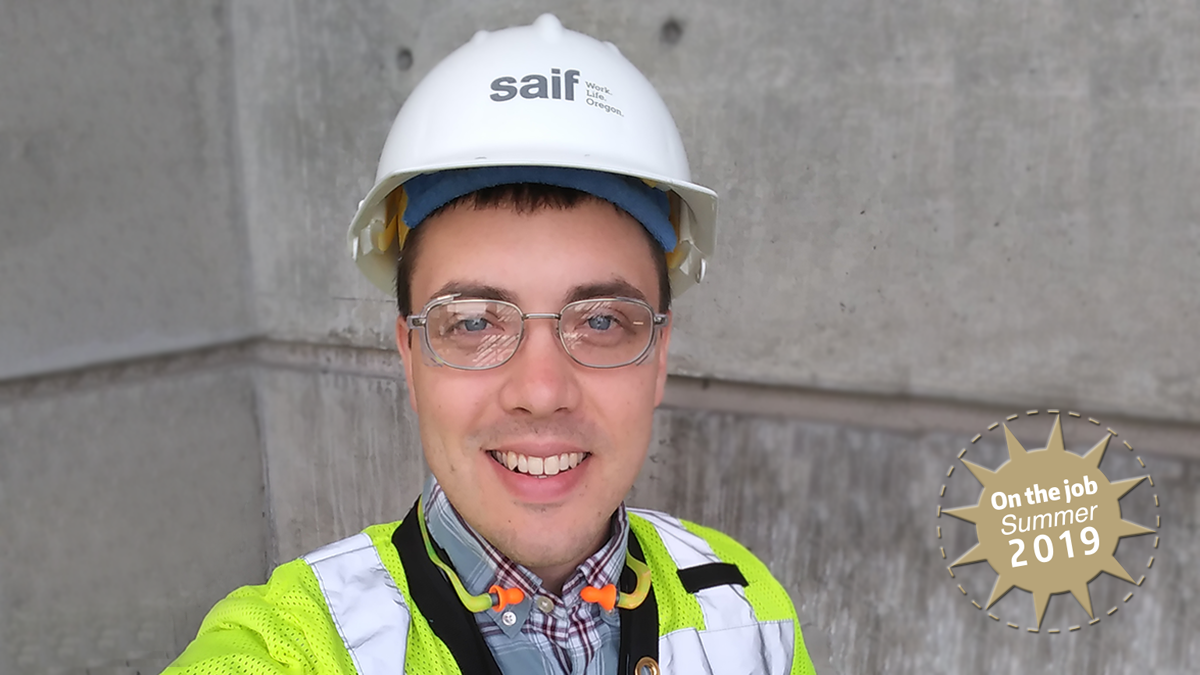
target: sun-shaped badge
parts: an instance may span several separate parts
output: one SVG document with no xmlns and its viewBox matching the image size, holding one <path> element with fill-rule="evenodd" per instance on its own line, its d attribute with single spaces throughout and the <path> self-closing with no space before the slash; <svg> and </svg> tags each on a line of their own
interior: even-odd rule
<svg viewBox="0 0 1200 675">
<path fill-rule="evenodd" d="M 999 574 L 984 610 L 991 607 L 1015 587 L 1031 592 L 1034 604 L 1037 633 L 1052 595 L 1070 592 L 1089 616 L 1094 617 L 1088 583 L 1103 572 L 1131 583 L 1137 583 L 1114 557 L 1120 538 L 1155 533 L 1151 529 L 1122 519 L 1119 500 L 1148 477 L 1142 476 L 1110 483 L 1099 467 L 1114 432 L 1110 432 L 1083 456 L 1065 450 L 1060 417 L 1056 416 L 1046 447 L 1027 451 L 1004 424 L 1009 459 L 994 471 L 969 461 L 960 460 L 983 486 L 978 504 L 939 512 L 975 524 L 979 543 L 955 560 L 950 567 L 985 561 Z"/>
</svg>

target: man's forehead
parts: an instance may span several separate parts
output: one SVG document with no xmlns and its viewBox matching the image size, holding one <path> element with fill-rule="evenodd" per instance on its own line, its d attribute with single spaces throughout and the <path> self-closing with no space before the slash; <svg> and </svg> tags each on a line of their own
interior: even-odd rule
<svg viewBox="0 0 1200 675">
<path fill-rule="evenodd" d="M 553 311 L 542 306 L 561 302 L 553 310 L 573 301 L 599 297 L 630 297 L 654 305 L 659 303 L 658 275 L 652 258 L 656 244 L 637 220 L 606 201 L 589 199 L 568 208 L 542 208 L 527 213 L 503 206 L 458 205 L 442 212 L 421 225 L 420 262 L 416 265 L 413 304 L 418 307 L 433 299 L 451 294 L 513 302 L 527 311 Z"/>
</svg>

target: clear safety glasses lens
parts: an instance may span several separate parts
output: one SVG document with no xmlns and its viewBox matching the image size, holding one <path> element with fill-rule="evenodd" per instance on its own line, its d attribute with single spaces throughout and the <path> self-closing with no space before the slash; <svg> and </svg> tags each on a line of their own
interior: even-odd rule
<svg viewBox="0 0 1200 675">
<path fill-rule="evenodd" d="M 653 342 L 655 327 L 666 320 L 665 316 L 655 314 L 650 306 L 638 300 L 619 298 L 603 298 L 578 301 L 567 305 L 559 314 L 525 314 L 514 304 L 495 300 L 457 299 L 431 304 L 415 324 L 424 328 L 425 342 L 437 360 L 455 368 L 475 370 L 497 367 L 508 361 L 515 353 L 522 340 L 527 319 L 557 319 L 558 337 L 569 356 L 582 365 L 599 368 L 612 368 L 634 363 L 646 354 Z"/>
</svg>

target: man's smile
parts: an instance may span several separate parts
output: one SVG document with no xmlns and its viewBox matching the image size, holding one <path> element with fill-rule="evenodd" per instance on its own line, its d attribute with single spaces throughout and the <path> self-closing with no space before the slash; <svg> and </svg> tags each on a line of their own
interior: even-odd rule
<svg viewBox="0 0 1200 675">
<path fill-rule="evenodd" d="M 593 453 L 572 442 L 547 439 L 543 437 L 536 440 L 507 441 L 483 446 L 487 464 L 492 467 L 496 478 L 494 485 L 516 503 L 528 506 L 564 505 L 568 502 L 588 501 L 595 498 L 588 488 L 590 475 L 601 465 L 594 462 Z"/>
<path fill-rule="evenodd" d="M 491 450 L 487 453 L 497 462 L 513 472 L 543 478 L 560 474 L 572 470 L 589 457 L 592 453 L 582 452 L 573 452 L 547 456 L 528 455 L 510 451 Z"/>
</svg>

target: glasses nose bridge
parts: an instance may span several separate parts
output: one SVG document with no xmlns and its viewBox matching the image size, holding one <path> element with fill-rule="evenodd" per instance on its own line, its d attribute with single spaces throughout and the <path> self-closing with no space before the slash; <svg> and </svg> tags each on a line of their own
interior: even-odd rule
<svg viewBox="0 0 1200 675">
<path fill-rule="evenodd" d="M 559 332 L 561 318 L 563 314 L 559 313 L 552 313 L 536 312 L 534 313 L 525 313 L 521 315 L 522 323 L 522 332 L 524 332 L 525 327 L 524 325 L 526 320 L 533 319 L 547 319 L 555 321 L 554 326 L 555 332 Z"/>
<path fill-rule="evenodd" d="M 560 322 L 562 317 L 562 313 L 533 312 L 534 313 L 525 313 L 521 314 L 521 320 L 522 324 L 521 329 L 522 334 L 527 333 L 525 322 L 530 319 L 545 319 L 554 321 L 552 329 L 561 341 L 561 335 Z"/>
<path fill-rule="evenodd" d="M 530 332 L 527 320 L 532 319 L 541 319 L 552 320 L 553 324 L 550 327 L 554 341 L 562 348 L 567 351 L 567 355 L 570 356 L 569 350 L 561 332 L 561 323 L 562 313 L 536 312 L 529 313 L 520 313 L 521 322 L 520 327 L 520 339 L 513 349 L 513 353 L 510 359 L 515 356 L 522 346 L 528 340 Z"/>
</svg>

